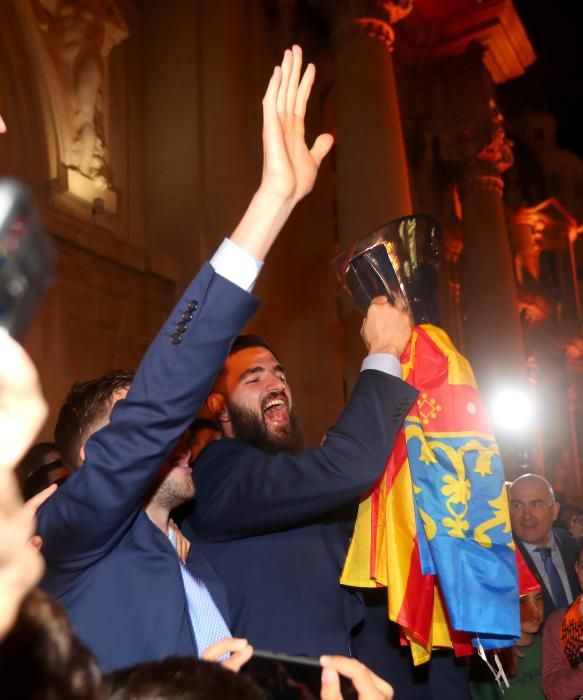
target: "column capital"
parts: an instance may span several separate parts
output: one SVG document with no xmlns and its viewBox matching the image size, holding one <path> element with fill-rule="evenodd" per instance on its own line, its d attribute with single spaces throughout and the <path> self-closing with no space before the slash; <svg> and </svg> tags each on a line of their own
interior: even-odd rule
<svg viewBox="0 0 583 700">
<path fill-rule="evenodd" d="M 413 0 L 318 0 L 317 4 L 324 9 L 333 21 L 336 40 L 340 40 L 347 31 L 360 31 L 370 38 L 378 40 L 390 48 L 394 42 L 394 34 L 393 25 L 408 15 L 413 10 Z"/>
<path fill-rule="evenodd" d="M 490 99 L 488 103 L 488 114 L 451 130 L 441 140 L 444 159 L 453 166 L 459 190 L 470 187 L 493 191 L 501 197 L 503 193 L 504 184 L 501 175 L 514 164 L 513 142 L 507 138 L 503 124 L 504 119 L 494 100 Z"/>
<path fill-rule="evenodd" d="M 418 63 L 433 63 L 438 60 L 462 54 L 475 44 L 479 44 L 483 50 L 481 60 L 495 83 L 502 83 L 521 75 L 536 59 L 536 55 L 512 0 L 457 0 L 453 2 L 437 2 L 433 0 L 416 0 L 410 23 L 406 23 L 399 31 L 399 56 L 406 56 L 408 61 Z"/>
</svg>

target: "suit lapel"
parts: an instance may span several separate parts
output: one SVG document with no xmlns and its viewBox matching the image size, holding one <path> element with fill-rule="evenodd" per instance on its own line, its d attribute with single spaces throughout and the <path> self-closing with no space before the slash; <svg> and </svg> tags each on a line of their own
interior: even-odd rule
<svg viewBox="0 0 583 700">
<path fill-rule="evenodd" d="M 196 655 L 197 646 L 190 621 L 181 573 L 179 560 L 176 552 L 168 537 L 151 521 L 143 509 L 141 509 L 132 527 L 132 538 L 137 551 L 148 558 L 148 564 L 152 581 L 163 582 L 163 588 L 151 594 L 156 595 L 164 595 L 171 603 L 164 607 L 164 612 L 156 622 L 158 634 L 165 639 L 176 639 L 176 649 L 180 648 L 180 639 L 187 634 Z"/>
</svg>

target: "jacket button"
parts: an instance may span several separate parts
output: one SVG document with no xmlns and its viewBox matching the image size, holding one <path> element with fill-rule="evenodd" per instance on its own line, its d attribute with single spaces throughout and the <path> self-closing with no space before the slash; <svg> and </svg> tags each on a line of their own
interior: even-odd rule
<svg viewBox="0 0 583 700">
<path fill-rule="evenodd" d="M 189 312 L 192 312 L 197 310 L 198 308 L 198 303 L 196 300 L 192 300 L 188 302 L 187 308 Z"/>
<path fill-rule="evenodd" d="M 392 418 L 393 422 L 397 423 L 398 422 L 400 421 L 402 416 L 399 414 L 394 414 Z"/>
<path fill-rule="evenodd" d="M 187 323 L 184 322 L 180 322 L 176 324 L 176 330 L 180 333 L 184 333 L 187 329 Z"/>
<path fill-rule="evenodd" d="M 182 337 L 179 333 L 175 333 L 171 336 L 171 340 L 172 344 L 177 345 L 181 343 L 182 341 Z"/>
<path fill-rule="evenodd" d="M 186 312 L 182 314 L 182 321 L 187 323 L 192 320 L 193 317 L 191 313 L 187 312 Z"/>
</svg>

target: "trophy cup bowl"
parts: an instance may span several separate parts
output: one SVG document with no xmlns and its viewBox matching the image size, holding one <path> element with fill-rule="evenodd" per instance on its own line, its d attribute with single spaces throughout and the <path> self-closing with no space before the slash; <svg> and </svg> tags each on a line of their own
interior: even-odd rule
<svg viewBox="0 0 583 700">
<path fill-rule="evenodd" d="M 371 300 L 377 296 L 386 296 L 391 303 L 395 304 L 399 298 L 410 312 L 416 324 L 425 323 L 439 324 L 437 296 L 437 281 L 441 233 L 439 223 L 429 215 L 415 214 L 394 219 L 358 240 L 347 250 L 343 251 L 332 261 L 342 288 L 350 294 L 360 311 L 365 316 Z"/>
</svg>

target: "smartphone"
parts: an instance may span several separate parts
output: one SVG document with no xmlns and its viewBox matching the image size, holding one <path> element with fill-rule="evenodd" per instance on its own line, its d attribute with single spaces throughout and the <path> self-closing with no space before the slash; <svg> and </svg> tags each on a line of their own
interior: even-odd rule
<svg viewBox="0 0 583 700">
<path fill-rule="evenodd" d="M 0 326 L 5 327 L 12 336 L 20 341 L 27 330 L 41 300 L 54 279 L 56 257 L 53 244 L 40 225 L 39 218 L 26 188 L 14 179 L 0 179 Z"/>
<path fill-rule="evenodd" d="M 255 650 L 252 658 L 240 671 L 249 676 L 263 692 L 267 700 L 320 700 L 322 667 L 318 659 L 305 656 L 295 656 L 267 651 Z M 341 677 L 341 688 L 344 700 L 356 700 L 357 694 L 351 681 Z"/>
</svg>

